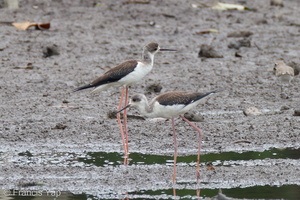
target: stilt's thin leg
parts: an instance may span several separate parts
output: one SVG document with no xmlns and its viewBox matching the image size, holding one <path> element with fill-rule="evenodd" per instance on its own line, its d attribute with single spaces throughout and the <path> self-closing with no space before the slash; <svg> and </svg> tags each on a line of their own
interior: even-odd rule
<svg viewBox="0 0 300 200">
<path fill-rule="evenodd" d="M 182 116 L 180 116 L 181 118 L 191 126 L 198 132 L 199 137 L 198 154 L 197 159 L 196 174 L 197 180 L 197 184 L 200 184 L 201 180 L 200 179 L 200 155 L 202 143 L 202 130 L 196 126 L 184 117 Z M 200 196 L 200 189 L 198 189 L 197 192 L 197 196 Z"/>
<path fill-rule="evenodd" d="M 117 114 L 117 119 L 121 135 L 122 143 L 124 148 L 124 152 L 125 156 L 127 154 L 127 150 L 125 144 L 124 132 L 123 127 L 121 121 L 120 113 Z M 123 87 L 121 94 L 120 101 L 118 109 L 119 111 L 122 107 L 122 103 L 123 101 L 124 91 L 125 90 Z"/>
<path fill-rule="evenodd" d="M 176 175 L 177 169 L 176 165 L 177 161 L 177 141 L 175 127 L 174 116 L 172 119 L 172 126 L 174 141 L 174 162 L 173 173 L 172 180 L 173 186 L 176 182 Z M 176 196 L 176 190 L 177 189 L 173 188 L 173 195 Z"/>
<path fill-rule="evenodd" d="M 128 147 L 128 135 L 127 118 L 127 109 L 125 109 L 123 113 L 123 117 L 124 129 L 124 146 L 125 144 L 124 148 L 126 149 L 126 152 L 124 156 L 124 165 L 128 165 L 129 152 Z M 126 87 L 125 90 L 125 99 L 124 106 L 127 106 L 128 104 L 128 87 Z"/>
<path fill-rule="evenodd" d="M 123 115 L 124 123 L 125 137 L 125 141 L 126 149 L 127 153 L 129 153 L 128 146 L 128 137 L 129 137 L 128 133 L 127 118 L 127 109 L 125 109 Z M 124 104 L 125 108 L 128 104 L 128 87 L 126 87 L 125 92 L 125 106 Z"/>
</svg>

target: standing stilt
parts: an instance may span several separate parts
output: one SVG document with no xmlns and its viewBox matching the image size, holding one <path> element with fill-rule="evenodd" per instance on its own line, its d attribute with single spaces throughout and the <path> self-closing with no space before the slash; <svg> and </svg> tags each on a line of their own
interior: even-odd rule
<svg viewBox="0 0 300 200">
<path fill-rule="evenodd" d="M 163 117 L 164 118 L 172 119 L 172 127 L 174 139 L 174 164 L 172 180 L 173 186 L 176 182 L 176 176 L 177 152 L 177 142 L 175 128 L 174 117 L 179 116 L 186 122 L 191 126 L 198 132 L 199 138 L 197 162 L 196 172 L 197 182 L 198 186 L 200 183 L 200 157 L 202 141 L 202 130 L 197 127 L 192 123 L 181 115 L 187 112 L 192 108 L 198 105 L 201 99 L 221 90 L 215 90 L 207 93 L 202 93 L 196 92 L 192 93 L 175 91 L 162 94 L 154 98 L 149 105 L 148 101 L 145 95 L 139 94 L 134 95 L 130 100 L 129 104 L 122 109 L 117 112 L 120 112 L 130 107 L 136 107 L 140 112 L 143 116 L 151 118 Z M 175 188 L 173 188 L 174 195 L 176 195 Z M 200 197 L 200 188 L 197 193 Z"/>
</svg>

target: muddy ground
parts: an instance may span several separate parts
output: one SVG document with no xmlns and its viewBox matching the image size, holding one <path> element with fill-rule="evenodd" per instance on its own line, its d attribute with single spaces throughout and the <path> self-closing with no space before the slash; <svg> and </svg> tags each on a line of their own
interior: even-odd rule
<svg viewBox="0 0 300 200">
<path fill-rule="evenodd" d="M 116 119 L 107 119 L 107 113 L 116 109 L 121 89 L 117 88 L 91 95 L 89 91 L 71 92 L 75 88 L 91 81 L 116 64 L 128 59 L 140 58 L 142 47 L 149 42 L 158 42 L 162 48 L 175 48 L 178 52 L 161 52 L 156 55 L 154 69 L 144 80 L 130 88 L 130 96 L 134 93 L 145 93 L 149 99 L 163 92 L 176 90 L 189 91 L 208 91 L 224 87 L 222 92 L 208 98 L 192 112 L 204 116 L 204 121 L 195 123 L 204 130 L 202 154 L 234 151 L 238 152 L 253 151 L 263 151 L 270 148 L 300 147 L 300 117 L 293 115 L 295 110 L 300 109 L 300 77 L 296 76 L 291 84 L 287 86 L 277 81 L 273 72 L 274 62 L 280 59 L 293 66 L 299 65 L 300 37 L 300 2 L 296 0 L 284 0 L 284 6 L 271 6 L 269 1 L 230 1 L 237 3 L 245 2 L 252 11 L 218 11 L 207 8 L 194 8 L 192 4 L 200 5 L 204 1 L 151 1 L 147 4 L 129 3 L 125 1 L 43 1 L 25 0 L 20 2 L 20 9 L 16 10 L 0 9 L 0 21 L 14 21 L 21 22 L 26 20 L 51 23 L 51 29 L 44 31 L 30 30 L 26 31 L 18 30 L 12 26 L 1 25 L 0 44 L 0 96 L 1 124 L 0 128 L 1 154 L 0 167 L 1 189 L 19 188 L 20 183 L 35 182 L 42 182 L 47 189 L 70 191 L 77 193 L 85 192 L 93 195 L 111 194 L 120 194 L 129 191 L 172 188 L 171 179 L 172 166 L 162 165 L 140 165 L 109 167 L 103 167 L 47 163 L 47 156 L 38 162 L 22 161 L 18 160 L 21 152 L 29 152 L 33 154 L 68 152 L 82 154 L 86 152 L 122 152 L 122 145 Z M 206 183 L 202 188 L 218 188 L 247 187 L 255 185 L 267 185 L 300 184 L 300 161 L 288 159 L 261 160 L 259 163 L 248 162 L 236 167 L 216 166 L 216 173 L 207 170 L 202 165 L 202 182 Z M 159 155 L 172 155 L 173 147 L 170 121 L 153 122 L 148 120 L 129 119 L 130 141 L 130 152 L 136 152 Z M 178 133 L 179 155 L 197 155 L 197 133 L 178 118 L 176 124 Z M 243 37 L 229 37 L 228 34 L 249 30 L 253 35 L 249 36 L 250 46 L 237 49 L 227 47 L 231 44 L 243 39 Z M 195 182 L 194 167 L 178 166 L 178 182 Z M 224 58 L 199 58 L 198 53 L 202 44 L 211 45 Z M 250 106 L 254 106 L 261 110 L 263 114 L 258 116 L 245 116 L 241 111 Z M 44 57 L 46 47 L 55 48 L 60 54 Z M 146 88 L 154 84 L 159 84 L 163 89 L 159 92 L 147 91 Z M 206 29 L 217 29 L 219 33 L 201 34 Z M 130 110 L 129 114 L 137 114 L 136 110 Z M 191 183 L 190 188 L 197 187 Z"/>
</svg>

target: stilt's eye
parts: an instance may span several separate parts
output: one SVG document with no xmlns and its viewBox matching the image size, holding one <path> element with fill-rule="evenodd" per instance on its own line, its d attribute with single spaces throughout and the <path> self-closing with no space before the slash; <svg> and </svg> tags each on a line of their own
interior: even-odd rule
<svg viewBox="0 0 300 200">
<path fill-rule="evenodd" d="M 132 100 L 133 102 L 137 102 L 137 98 L 133 98 Z"/>
<path fill-rule="evenodd" d="M 137 97 L 133 97 L 132 100 L 134 102 L 139 102 L 140 100 L 141 99 Z"/>
</svg>

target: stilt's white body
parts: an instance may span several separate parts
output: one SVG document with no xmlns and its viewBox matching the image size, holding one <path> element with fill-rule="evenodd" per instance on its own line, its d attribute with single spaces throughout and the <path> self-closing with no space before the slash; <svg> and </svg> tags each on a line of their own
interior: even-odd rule
<svg viewBox="0 0 300 200">
<path fill-rule="evenodd" d="M 100 92 L 106 90 L 111 87 L 127 87 L 134 84 L 139 81 L 141 80 L 152 70 L 153 66 L 153 57 L 151 63 L 144 63 L 140 61 L 139 61 L 137 65 L 134 69 L 134 71 L 125 76 L 118 81 L 116 82 L 112 82 L 107 84 L 101 85 L 95 88 L 91 93 L 93 93 Z"/>
<path fill-rule="evenodd" d="M 167 106 L 159 104 L 159 102 L 155 101 L 153 105 L 153 111 L 149 113 L 150 112 L 140 113 L 143 115 L 150 118 L 158 118 L 156 117 L 166 118 L 168 119 L 185 113 L 187 112 L 198 105 L 201 102 L 199 101 L 195 102 L 186 106 L 186 105 L 181 104 L 173 105 L 167 105 Z"/>
<path fill-rule="evenodd" d="M 139 62 L 138 63 L 133 72 L 132 72 L 118 81 L 120 84 L 121 85 L 125 86 L 129 86 L 141 80 L 152 70 L 153 66 L 153 55 L 152 57 L 152 61 L 151 63 L 147 63 Z"/>
</svg>

